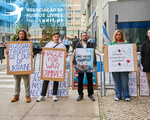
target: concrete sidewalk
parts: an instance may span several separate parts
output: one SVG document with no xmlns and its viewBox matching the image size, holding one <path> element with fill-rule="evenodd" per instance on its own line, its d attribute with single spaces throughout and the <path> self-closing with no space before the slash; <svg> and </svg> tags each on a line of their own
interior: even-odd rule
<svg viewBox="0 0 150 120">
<path fill-rule="evenodd" d="M 22 89 L 22 90 L 19 102 L 12 103 L 10 102 L 12 98 L 14 93 L 14 89 L 2 89 L 1 87 L 0 92 L 1 97 L 0 104 L 0 120 L 100 120 L 99 114 L 98 99 L 98 91 L 95 91 L 95 95 L 93 96 L 97 99 L 95 100 L 97 101 L 93 102 L 87 97 L 87 94 L 85 90 L 85 95 L 84 100 L 77 102 L 76 99 L 78 95 L 77 94 L 77 90 L 73 91 L 70 89 L 68 98 L 59 98 L 59 101 L 57 102 L 53 102 L 51 98 L 48 98 L 44 101 L 40 102 L 36 102 L 36 98 L 32 98 L 32 102 L 30 103 L 26 103 L 25 100 L 24 93 L 24 89 Z"/>
<path fill-rule="evenodd" d="M 129 102 L 127 102 L 123 100 L 118 101 L 114 101 L 114 97 L 115 91 L 111 90 L 109 90 L 107 91 L 107 95 L 108 96 L 99 98 L 100 112 L 100 116 L 101 120 L 150 120 L 150 103 L 148 101 L 150 98 L 150 97 L 131 97 L 131 101 Z"/>
</svg>

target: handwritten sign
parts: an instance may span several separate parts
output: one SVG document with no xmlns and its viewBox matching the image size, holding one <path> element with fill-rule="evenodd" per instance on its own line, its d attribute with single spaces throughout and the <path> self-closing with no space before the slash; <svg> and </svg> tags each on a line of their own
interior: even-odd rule
<svg viewBox="0 0 150 120">
<path fill-rule="evenodd" d="M 136 46 L 135 44 L 120 44 L 118 45 L 111 45 L 107 46 L 105 50 L 104 51 L 104 59 L 105 63 L 104 61 L 105 72 L 120 72 L 133 71 L 137 71 L 137 55 L 135 50 L 134 50 Z"/>
<path fill-rule="evenodd" d="M 93 54 L 94 56 L 93 52 L 93 48 L 76 48 L 76 55 L 77 69 L 79 69 L 79 72 L 93 72 Z"/>
<path fill-rule="evenodd" d="M 136 72 L 131 72 L 133 73 L 129 74 L 129 92 L 130 96 L 135 96 L 136 98 L 137 94 L 137 82 L 136 77 L 137 79 L 136 75 L 137 76 Z"/>
<path fill-rule="evenodd" d="M 33 59 L 31 55 L 32 51 L 33 51 L 32 42 L 30 41 L 10 41 L 8 42 L 7 43 L 7 49 L 9 52 L 9 54 L 7 56 L 7 74 L 9 75 L 28 74 L 32 74 L 33 72 Z"/>
<path fill-rule="evenodd" d="M 42 61 L 41 74 L 41 79 L 44 80 L 59 81 L 64 81 L 65 79 L 65 65 L 66 61 L 65 58 L 65 54 L 66 50 L 65 49 L 49 48 L 43 48 L 44 54 L 42 57 Z"/>
<path fill-rule="evenodd" d="M 69 76 L 69 74 L 67 71 L 65 74 L 65 81 L 63 82 L 59 82 L 59 88 L 58 86 L 57 96 L 66 97 L 68 96 L 68 84 L 69 78 L 68 80 Z M 51 81 L 50 80 L 49 87 L 49 96 L 52 96 L 53 90 L 53 83 L 55 82 Z"/>
<path fill-rule="evenodd" d="M 43 80 L 41 80 L 41 72 L 39 71 L 35 72 L 33 73 L 35 74 L 31 74 L 30 79 L 30 96 L 33 97 L 39 97 L 41 94 L 42 88 Z"/>
<path fill-rule="evenodd" d="M 41 95 L 42 89 L 43 80 L 41 80 L 41 73 L 40 71 L 36 71 L 36 72 L 33 73 L 35 74 L 31 74 L 30 81 L 30 96 L 33 97 L 39 97 Z M 69 92 L 68 87 L 68 77 L 69 75 L 67 71 L 65 74 L 65 81 L 63 82 L 59 82 L 58 92 L 57 96 L 58 94 L 58 96 L 67 97 Z M 46 96 L 48 96 L 46 97 L 52 96 L 53 85 L 53 81 L 51 81 L 50 80 L 49 85 L 48 91 Z"/>
<path fill-rule="evenodd" d="M 140 92 L 140 96 L 149 96 L 149 88 L 147 80 L 146 73 L 141 70 L 140 73 L 140 90 L 139 88 Z"/>
</svg>

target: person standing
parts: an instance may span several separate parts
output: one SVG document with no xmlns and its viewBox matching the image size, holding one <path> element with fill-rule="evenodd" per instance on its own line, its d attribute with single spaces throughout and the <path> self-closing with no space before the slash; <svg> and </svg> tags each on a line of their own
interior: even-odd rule
<svg viewBox="0 0 150 120">
<path fill-rule="evenodd" d="M 143 72 L 146 72 L 147 79 L 149 87 L 149 96 L 150 94 L 150 28 L 147 32 L 148 39 L 143 43 L 141 51 L 141 63 L 143 67 Z M 150 100 L 149 101 L 150 103 Z"/>
<path fill-rule="evenodd" d="M 123 100 L 122 99 L 122 95 L 125 101 L 130 101 L 129 88 L 128 84 L 129 80 L 129 72 L 112 72 L 112 74 L 115 86 L 115 101 Z M 127 44 L 129 44 L 129 42 L 125 40 L 125 37 L 122 31 L 121 30 L 117 30 L 114 32 L 113 41 L 109 44 L 112 45 Z M 104 44 L 103 46 L 103 50 L 105 48 Z"/>
<path fill-rule="evenodd" d="M 85 32 L 81 33 L 81 39 L 83 39 L 79 42 L 77 44 L 75 48 L 94 48 L 94 45 L 92 43 L 88 42 L 87 35 L 87 34 L 88 33 Z M 88 97 L 93 101 L 95 101 L 94 97 L 92 95 L 94 94 L 93 85 L 93 80 L 92 82 L 93 74 L 91 73 L 86 73 L 88 82 Z M 78 82 L 78 91 L 79 97 L 78 95 L 77 101 L 83 100 L 81 99 L 84 97 L 83 88 L 83 83 L 84 73 L 78 73 L 78 79 L 79 77 Z M 94 51 L 94 58 L 93 63 L 93 67 L 94 69 L 97 65 L 95 50 Z M 73 67 L 75 68 L 77 67 L 77 63 L 75 58 L 75 54 L 74 56 L 73 63 Z"/>
<path fill-rule="evenodd" d="M 47 43 L 45 47 L 50 48 L 57 48 L 66 49 L 66 47 L 60 42 L 59 41 L 60 33 L 56 31 L 53 33 L 53 41 L 48 43 Z M 50 81 L 44 80 L 42 87 L 42 90 L 41 95 L 36 101 L 38 102 L 46 100 L 45 99 L 45 97 L 46 95 L 49 82 Z M 57 98 L 57 94 L 59 82 L 58 81 L 54 81 L 53 88 L 53 94 L 52 98 L 54 102 L 58 100 Z M 66 52 L 65 57 L 67 57 L 68 56 Z M 42 55 L 44 55 L 44 52 L 42 52 Z"/>
<path fill-rule="evenodd" d="M 29 74 L 25 74 L 23 75 L 14 75 L 15 81 L 15 93 L 13 99 L 12 98 L 11 102 L 15 102 L 19 100 L 20 92 L 20 88 L 21 80 L 23 77 L 25 89 L 26 102 L 28 103 L 31 102 L 30 93 L 30 85 L 29 78 Z M 18 34 L 18 38 L 14 41 L 29 41 L 27 38 L 27 34 L 25 30 L 19 30 Z M 6 54 L 9 54 L 9 51 L 6 50 Z M 34 56 L 34 53 L 31 53 L 31 56 Z"/>
</svg>

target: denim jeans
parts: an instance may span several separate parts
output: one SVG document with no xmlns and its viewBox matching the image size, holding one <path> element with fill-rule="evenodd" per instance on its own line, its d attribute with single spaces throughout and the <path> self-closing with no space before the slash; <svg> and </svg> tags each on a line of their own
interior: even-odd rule
<svg viewBox="0 0 150 120">
<path fill-rule="evenodd" d="M 124 99 L 129 98 L 130 98 L 129 92 L 129 88 L 128 84 L 129 80 L 128 72 L 113 72 L 112 75 L 114 80 L 115 88 L 115 95 L 118 99 L 122 99 L 122 94 L 123 96 Z"/>
</svg>

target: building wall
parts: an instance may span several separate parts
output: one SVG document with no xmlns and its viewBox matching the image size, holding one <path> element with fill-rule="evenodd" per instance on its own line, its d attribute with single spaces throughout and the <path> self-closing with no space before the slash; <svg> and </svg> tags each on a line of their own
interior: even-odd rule
<svg viewBox="0 0 150 120">
<path fill-rule="evenodd" d="M 85 17 L 86 16 L 82 15 L 81 10 L 81 0 L 67 0 L 67 34 L 66 36 L 70 38 L 75 38 L 73 37 L 78 36 L 78 31 L 79 33 L 79 34 L 83 31 L 85 31 L 86 26 Z"/>
<path fill-rule="evenodd" d="M 122 1 L 120 0 L 120 2 L 110 2 L 106 3 L 103 7 L 103 22 L 105 22 L 106 20 L 107 25 L 107 29 L 110 39 L 111 40 L 112 40 L 113 34 L 116 28 L 115 27 L 115 15 L 117 14 L 119 17 L 119 22 L 128 22 L 145 21 L 150 21 L 150 0 L 122 0 Z"/>
<path fill-rule="evenodd" d="M 7 16 L 3 15 L 7 13 L 5 12 L 10 12 L 14 10 L 14 8 L 10 5 L 7 3 L 12 1 L 8 0 L 7 1 L 6 3 L 6 0 L 1 0 L 0 3 L 0 42 L 3 41 L 3 42 L 10 41 L 11 39 L 11 37 L 15 32 L 13 24 L 14 20 L 12 16 Z"/>
</svg>

